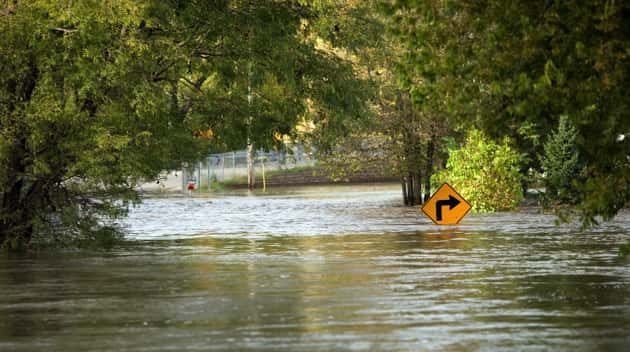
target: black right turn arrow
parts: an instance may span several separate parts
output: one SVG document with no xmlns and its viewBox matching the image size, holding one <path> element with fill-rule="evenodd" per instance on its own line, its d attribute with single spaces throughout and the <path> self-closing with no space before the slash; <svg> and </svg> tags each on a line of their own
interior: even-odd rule
<svg viewBox="0 0 630 352">
<path fill-rule="evenodd" d="M 441 221 L 442 219 L 442 207 L 447 205 L 449 206 L 449 210 L 451 210 L 459 204 L 460 204 L 460 201 L 451 195 L 449 195 L 449 199 L 447 200 L 440 200 L 436 202 L 436 217 L 437 221 Z"/>
</svg>

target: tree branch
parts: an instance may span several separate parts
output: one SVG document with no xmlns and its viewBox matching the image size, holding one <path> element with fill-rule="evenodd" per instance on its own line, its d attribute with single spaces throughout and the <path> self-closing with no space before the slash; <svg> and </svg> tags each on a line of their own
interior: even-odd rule
<svg viewBox="0 0 630 352">
<path fill-rule="evenodd" d="M 77 32 L 78 30 L 74 28 L 65 28 L 57 27 L 55 28 L 51 28 L 52 31 L 56 31 L 59 32 L 66 34 Z"/>
</svg>

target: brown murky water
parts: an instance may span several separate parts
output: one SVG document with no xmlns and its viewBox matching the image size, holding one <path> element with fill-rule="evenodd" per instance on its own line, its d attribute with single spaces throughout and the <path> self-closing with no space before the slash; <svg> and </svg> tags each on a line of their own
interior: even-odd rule
<svg viewBox="0 0 630 352">
<path fill-rule="evenodd" d="M 416 210 L 398 206 L 401 197 L 396 186 L 302 188 L 263 196 L 227 196 L 211 198 L 149 199 L 126 220 L 130 242 L 107 253 L 82 252 L 37 254 L 26 257 L 0 259 L 0 351 L 206 351 L 210 350 L 259 351 L 596 351 L 630 351 L 630 260 L 618 257 L 618 246 L 630 240 L 630 215 L 626 213 L 602 227 L 582 233 L 577 226 L 554 227 L 554 218 L 533 211 L 469 216 L 457 227 L 435 227 Z"/>
</svg>

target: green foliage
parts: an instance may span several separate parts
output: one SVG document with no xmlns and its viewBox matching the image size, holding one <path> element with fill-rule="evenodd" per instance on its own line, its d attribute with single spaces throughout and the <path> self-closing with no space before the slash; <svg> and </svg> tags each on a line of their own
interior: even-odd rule
<svg viewBox="0 0 630 352">
<path fill-rule="evenodd" d="M 327 176 L 328 175 L 333 182 L 346 181 L 351 175 L 363 172 L 368 170 L 376 174 L 386 176 L 392 175 L 395 167 L 395 159 L 385 152 L 389 146 L 387 144 L 389 141 L 381 135 L 377 134 L 367 135 L 358 133 L 346 137 L 338 141 L 334 150 L 319 157 L 318 164 Z"/>
<path fill-rule="evenodd" d="M 568 116 L 564 115 L 560 117 L 558 129 L 550 134 L 544 145 L 544 153 L 540 158 L 543 175 L 543 184 L 546 189 L 545 196 L 550 201 L 557 201 L 561 202 L 574 203 L 576 199 L 575 190 L 572 186 L 573 180 L 577 179 L 579 170 L 578 157 L 578 153 L 576 145 L 577 131 L 571 123 Z"/>
<path fill-rule="evenodd" d="M 107 238 L 103 226 L 108 220 L 124 216 L 126 205 L 139 200 L 133 186 L 142 181 L 155 179 L 162 170 L 178 168 L 183 162 L 196 160 L 210 149 L 241 148 L 249 141 L 267 149 L 279 143 L 278 135 L 295 134 L 309 107 L 327 127 L 343 129 L 346 121 L 361 118 L 364 106 L 363 85 L 348 61 L 331 52 L 318 49 L 315 28 L 322 12 L 335 10 L 330 1 L 318 1 L 316 6 L 301 2 L 239 0 L 196 2 L 172 0 L 71 1 L 38 0 L 0 2 L 0 243 L 28 242 L 33 238 L 53 238 L 59 234 L 94 240 Z M 194 138 L 194 134 L 210 136 L 206 139 Z M 247 97 L 250 92 L 253 98 L 249 105 Z"/>
<path fill-rule="evenodd" d="M 35 2 L 19 2 L 0 20 L 0 162 L 0 242 L 29 241 L 35 233 L 50 233 L 59 225 L 64 225 L 60 232 L 71 234 L 85 231 L 87 218 L 93 226 L 98 220 L 123 215 L 119 206 L 136 199 L 132 187 L 141 179 L 155 177 L 160 169 L 174 166 L 182 159 L 194 157 L 199 143 L 194 140 L 184 120 L 172 115 L 167 103 L 167 84 L 156 77 L 157 58 L 152 54 L 160 45 L 143 39 L 144 34 L 137 24 L 138 5 L 133 2 L 117 2 L 108 6 L 78 2 L 60 5 L 56 2 L 39 1 Z"/>
<path fill-rule="evenodd" d="M 271 0 L 257 1 L 233 1 L 197 3 L 169 1 L 171 7 L 179 6 L 179 12 L 161 11 L 161 5 L 156 5 L 155 26 L 174 36 L 173 40 L 181 45 L 180 62 L 187 63 L 180 68 L 183 77 L 178 86 L 178 99 L 186 109 L 186 116 L 198 131 L 212 129 L 211 147 L 216 151 L 243 149 L 248 141 L 260 148 L 270 149 L 282 147 L 282 141 L 278 136 L 298 137 L 297 127 L 306 119 L 323 129 L 347 131 L 352 121 L 360 120 L 364 116 L 366 95 L 369 90 L 363 79 L 358 78 L 350 62 L 336 53 L 334 46 L 322 48 L 318 35 L 322 24 L 337 11 L 332 1 L 304 2 L 288 2 Z"/>
<path fill-rule="evenodd" d="M 495 143 L 483 135 L 480 131 L 473 130 L 468 134 L 465 144 L 459 149 L 450 151 L 446 169 L 433 176 L 434 183 L 438 185 L 446 181 L 457 190 L 467 200 L 471 203 L 474 212 L 490 212 L 514 209 L 523 198 L 520 170 L 521 157 L 509 144 L 507 139 L 500 144 Z"/>
<path fill-rule="evenodd" d="M 574 1 L 551 1 L 535 5 L 521 1 L 391 1 L 387 7 L 394 24 L 394 30 L 408 54 L 400 77 L 412 86 L 420 97 L 435 97 L 447 107 L 448 118 L 460 125 L 480 128 L 491 137 L 511 136 L 518 151 L 529 155 L 523 170 L 541 168 L 540 159 L 533 157 L 544 153 L 541 141 L 558 123 L 559 116 L 569 115 L 577 133 L 575 140 L 582 168 L 572 187 L 577 191 L 577 206 L 585 223 L 590 223 L 598 216 L 609 219 L 630 201 L 630 142 L 617 140 L 617 136 L 630 130 L 630 101 L 627 94 L 627 83 L 630 77 L 630 27 L 627 20 L 630 3 L 606 0 L 581 1 L 578 7 Z"/>
<path fill-rule="evenodd" d="M 406 60 L 408 54 L 400 45 L 390 30 L 392 22 L 381 0 L 361 1 L 337 1 L 338 11 L 328 12 L 324 20 L 318 22 L 318 34 L 330 43 L 342 43 L 356 70 L 369 79 L 371 90 L 361 89 L 369 100 L 370 109 L 364 120 L 346 119 L 343 128 L 331 128 L 326 124 L 315 124 L 316 128 L 309 137 L 316 142 L 318 158 L 334 179 L 344 179 L 349 173 L 364 169 L 377 169 L 382 174 L 399 175 L 406 185 L 405 203 L 409 205 L 421 202 L 422 189 L 431 188 L 428 181 L 435 168 L 443 158 L 446 150 L 442 144 L 443 137 L 451 132 L 450 122 L 444 113 L 443 96 L 421 96 L 419 89 L 412 84 L 423 82 L 401 79 L 400 71 L 413 70 Z"/>
</svg>

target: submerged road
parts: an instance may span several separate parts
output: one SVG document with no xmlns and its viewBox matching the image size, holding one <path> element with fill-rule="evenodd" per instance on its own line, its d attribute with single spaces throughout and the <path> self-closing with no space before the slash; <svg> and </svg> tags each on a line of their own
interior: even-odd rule
<svg viewBox="0 0 630 352">
<path fill-rule="evenodd" d="M 149 198 L 124 221 L 129 233 L 129 242 L 108 252 L 55 252 L 0 259 L 0 351 L 229 351 L 546 351 L 626 351 L 630 345 L 630 260 L 617 256 L 619 245 L 630 241 L 630 214 L 624 213 L 603 226 L 583 233 L 578 226 L 555 227 L 553 216 L 538 214 L 535 209 L 488 215 L 468 215 L 458 226 L 440 227 L 432 224 L 417 208 L 401 207 L 398 186 L 368 186 L 360 187 L 297 188 L 260 196 L 233 195 L 207 198 Z"/>
</svg>

